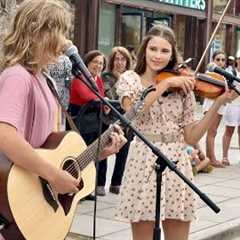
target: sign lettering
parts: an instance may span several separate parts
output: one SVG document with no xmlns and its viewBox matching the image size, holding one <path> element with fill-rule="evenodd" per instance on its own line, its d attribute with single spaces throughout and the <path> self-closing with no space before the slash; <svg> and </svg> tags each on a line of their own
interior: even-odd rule
<svg viewBox="0 0 240 240">
<path fill-rule="evenodd" d="M 174 5 L 178 6 L 183 7 L 199 10 L 204 11 L 206 8 L 206 4 L 205 0 L 158 0 L 158 2 L 163 3 Z"/>
</svg>

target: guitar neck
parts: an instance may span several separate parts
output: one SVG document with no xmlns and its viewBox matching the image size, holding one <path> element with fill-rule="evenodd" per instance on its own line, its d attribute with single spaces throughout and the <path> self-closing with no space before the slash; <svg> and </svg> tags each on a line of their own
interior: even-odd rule
<svg viewBox="0 0 240 240">
<path fill-rule="evenodd" d="M 82 170 L 92 161 L 96 162 L 94 161 L 98 160 L 98 158 L 97 154 L 103 150 L 103 149 L 109 142 L 110 135 L 112 131 L 112 128 L 110 128 L 104 132 L 101 136 L 100 141 L 100 146 L 99 143 L 99 139 L 97 139 L 91 144 L 88 147 L 77 159 L 78 162 L 81 170 Z M 98 145 L 99 147 L 99 151 L 98 150 Z"/>
<path fill-rule="evenodd" d="M 77 160 L 81 170 L 82 170 L 92 161 L 96 162 L 94 161 L 98 160 L 98 155 L 97 157 L 98 152 L 101 152 L 110 142 L 111 141 L 110 138 L 111 134 L 114 130 L 114 127 L 111 126 L 101 135 L 100 140 L 100 145 L 99 142 L 99 138 L 97 139 L 91 144 L 87 147 L 87 149 L 78 156 Z M 135 108 L 132 108 L 129 112 L 124 114 L 124 117 L 129 120 L 136 116 L 136 112 Z M 115 123 L 121 126 L 123 128 L 120 121 L 119 120 Z M 99 147 L 99 151 L 98 150 L 98 146 Z"/>
</svg>

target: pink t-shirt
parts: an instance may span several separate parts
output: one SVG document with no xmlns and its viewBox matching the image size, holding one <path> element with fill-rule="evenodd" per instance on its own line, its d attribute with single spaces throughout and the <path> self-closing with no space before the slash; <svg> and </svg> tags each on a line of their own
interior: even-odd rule
<svg viewBox="0 0 240 240">
<path fill-rule="evenodd" d="M 54 126 L 57 108 L 57 103 L 47 84 L 46 80 L 42 74 L 38 74 L 34 76 L 28 72 L 25 68 L 18 64 L 3 71 L 0 76 L 0 122 L 5 122 L 10 124 L 15 127 L 20 134 L 35 148 L 40 147 L 45 141 L 54 128 Z"/>
</svg>

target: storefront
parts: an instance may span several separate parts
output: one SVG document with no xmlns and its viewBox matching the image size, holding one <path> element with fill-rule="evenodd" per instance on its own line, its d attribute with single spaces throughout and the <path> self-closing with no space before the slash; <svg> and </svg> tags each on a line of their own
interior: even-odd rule
<svg viewBox="0 0 240 240">
<path fill-rule="evenodd" d="M 129 0 L 131 1 L 104 0 L 101 5 L 100 14 L 99 35 L 98 48 L 107 54 L 111 49 L 115 45 L 132 46 L 137 49 L 145 33 L 154 25 L 165 24 L 173 28 L 176 34 L 179 50 L 185 57 L 196 55 L 197 53 L 195 48 L 189 48 L 188 42 L 195 44 L 198 37 L 198 21 L 205 18 L 206 4 L 205 0 L 193 1 L 186 1 L 180 0 L 176 1 L 162 0 L 147 0 L 137 1 Z"/>
<path fill-rule="evenodd" d="M 240 35 L 239 31 L 240 19 L 239 17 L 240 13 L 240 7 L 239 0 L 232 0 L 232 3 L 229 8 L 218 31 L 212 44 L 211 52 L 212 52 L 219 49 L 223 50 L 228 54 L 226 55 L 231 55 L 235 56 L 236 52 L 240 49 Z M 212 27 L 213 29 L 216 25 L 225 7 L 228 2 L 228 0 L 214 0 L 212 8 L 213 8 L 212 12 Z"/>
<path fill-rule="evenodd" d="M 143 37 L 152 25 L 165 24 L 173 28 L 177 37 L 178 47 L 180 52 L 184 58 L 192 57 L 197 60 L 201 57 L 211 33 L 215 26 L 226 4 L 227 0 L 214 0 L 209 2 L 208 0 L 115 0 L 77 0 L 79 7 L 76 11 L 78 21 L 84 26 L 85 34 L 80 34 L 81 28 L 75 31 L 76 36 L 75 40 L 82 53 L 84 53 L 91 49 L 97 48 L 108 55 L 113 46 L 119 45 L 128 46 L 133 46 L 136 50 Z M 240 6 L 239 1 L 233 0 L 233 3 L 218 32 L 213 42 L 210 53 L 217 49 L 223 49 L 229 54 L 234 54 L 236 50 L 240 47 L 240 29 L 236 27 L 240 22 L 238 15 L 240 14 Z M 88 11 L 85 10 L 88 4 Z"/>
</svg>

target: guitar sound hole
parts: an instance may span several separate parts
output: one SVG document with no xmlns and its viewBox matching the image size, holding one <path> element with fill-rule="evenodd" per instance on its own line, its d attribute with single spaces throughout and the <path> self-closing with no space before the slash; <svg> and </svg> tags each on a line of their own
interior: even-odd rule
<svg viewBox="0 0 240 240">
<path fill-rule="evenodd" d="M 74 178 L 79 179 L 80 179 L 80 182 L 78 188 L 80 190 L 82 189 L 84 185 L 82 180 L 81 179 L 81 172 L 79 166 L 75 160 L 74 158 L 67 158 L 69 159 L 65 159 L 61 168 L 71 174 Z M 59 194 L 58 197 L 58 199 L 64 211 L 65 215 L 67 215 L 71 209 L 73 198 L 74 200 L 75 194 Z"/>
<path fill-rule="evenodd" d="M 69 159 L 65 161 L 63 165 L 62 169 L 66 171 L 70 174 L 75 178 L 78 179 L 80 174 L 80 170 L 78 164 L 73 160 L 75 159 Z"/>
</svg>

